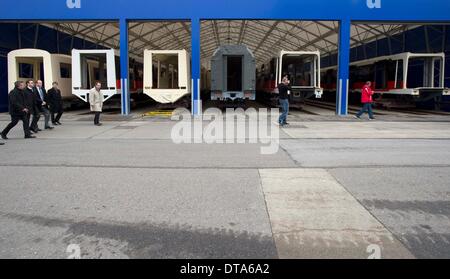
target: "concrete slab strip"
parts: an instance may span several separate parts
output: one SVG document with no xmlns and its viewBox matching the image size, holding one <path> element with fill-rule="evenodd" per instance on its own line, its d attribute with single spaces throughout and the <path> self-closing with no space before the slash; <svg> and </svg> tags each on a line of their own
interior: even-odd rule
<svg viewBox="0 0 450 279">
<path fill-rule="evenodd" d="M 377 257 L 378 251 L 381 258 L 413 258 L 413 255 L 342 186 L 325 170 L 321 169 L 259 169 L 260 174 L 275 241 L 280 258 L 368 258 L 372 256 Z"/>
</svg>

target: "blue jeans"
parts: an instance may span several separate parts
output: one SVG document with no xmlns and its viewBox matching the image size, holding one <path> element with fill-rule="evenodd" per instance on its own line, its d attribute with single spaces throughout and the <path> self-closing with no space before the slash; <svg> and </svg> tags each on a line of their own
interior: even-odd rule
<svg viewBox="0 0 450 279">
<path fill-rule="evenodd" d="M 282 124 L 283 124 L 287 123 L 287 118 L 289 111 L 289 100 L 287 99 L 279 99 L 279 101 L 281 108 L 281 114 L 279 118 L 279 123 Z"/>
<path fill-rule="evenodd" d="M 362 109 L 355 115 L 358 117 L 360 117 L 364 112 L 368 112 L 369 116 L 371 119 L 374 118 L 372 108 L 372 103 L 364 103 Z"/>
</svg>

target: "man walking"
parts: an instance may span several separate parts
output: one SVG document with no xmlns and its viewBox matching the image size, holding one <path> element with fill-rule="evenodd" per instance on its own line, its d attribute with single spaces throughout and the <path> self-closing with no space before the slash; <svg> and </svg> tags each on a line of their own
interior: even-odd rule
<svg viewBox="0 0 450 279">
<path fill-rule="evenodd" d="M 54 126 L 55 125 L 61 125 L 60 120 L 61 117 L 63 113 L 63 103 L 60 89 L 58 87 L 58 83 L 53 81 L 52 88 L 48 91 L 48 95 L 47 99 L 51 114 L 51 120 Z M 55 116 L 56 113 L 56 118 Z"/>
<path fill-rule="evenodd" d="M 38 114 L 44 114 L 45 124 L 45 129 L 52 129 L 54 128 L 49 125 L 50 118 L 50 114 L 47 103 L 47 93 L 45 89 L 44 87 L 43 89 L 43 83 L 41 80 L 37 80 L 36 85 L 34 89 L 34 92 L 36 100 L 36 109 Z M 39 130 L 38 126 L 38 122 L 39 118 L 33 118 L 33 122 L 30 127 L 34 130 Z"/>
<path fill-rule="evenodd" d="M 282 111 L 282 112 L 279 118 L 279 123 L 281 126 L 290 125 L 287 123 L 287 119 L 289 111 L 289 100 L 290 88 L 289 86 L 290 82 L 287 76 L 286 76 L 284 77 L 283 77 L 282 81 L 283 82 L 278 85 L 279 97 L 279 101 Z"/>
<path fill-rule="evenodd" d="M 23 127 L 25 138 L 36 138 L 32 136 L 29 130 L 29 124 L 28 117 L 30 110 L 27 104 L 26 97 L 24 91 L 25 85 L 23 81 L 16 81 L 15 84 L 15 88 L 9 94 L 9 113 L 11 116 L 11 121 L 8 125 L 1 133 L 1 138 L 5 140 L 8 139 L 7 135 L 12 128 L 16 126 L 20 119 L 23 123 Z"/>
<path fill-rule="evenodd" d="M 24 93 L 26 106 L 28 110 L 27 117 L 29 125 L 30 125 L 29 130 L 35 133 L 39 133 L 39 129 L 34 129 L 33 121 L 34 122 L 39 120 L 39 113 L 37 110 L 37 102 L 36 97 L 34 91 L 34 81 L 29 79 L 26 83 L 26 88 L 24 89 Z M 30 117 L 33 116 L 33 119 Z"/>
<path fill-rule="evenodd" d="M 363 105 L 362 109 L 354 116 L 359 119 L 366 111 L 369 115 L 369 120 L 374 120 L 373 111 L 372 109 L 373 97 L 372 97 L 374 93 L 372 89 L 371 88 L 371 82 L 369 81 L 363 86 L 362 91 L 361 102 Z"/>
<path fill-rule="evenodd" d="M 99 126 L 101 126 L 100 119 L 100 115 L 102 111 L 103 101 L 104 99 L 103 94 L 101 91 L 101 83 L 98 81 L 95 82 L 95 87 L 90 90 L 89 95 L 89 99 L 90 107 L 91 111 L 95 113 L 94 121 L 94 125 Z"/>
</svg>

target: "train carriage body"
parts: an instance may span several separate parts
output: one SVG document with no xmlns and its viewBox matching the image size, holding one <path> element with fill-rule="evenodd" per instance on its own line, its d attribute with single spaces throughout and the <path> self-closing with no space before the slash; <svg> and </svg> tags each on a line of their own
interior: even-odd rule
<svg viewBox="0 0 450 279">
<path fill-rule="evenodd" d="M 58 82 L 61 92 L 63 100 L 67 101 L 74 99 L 71 89 L 71 57 L 67 55 L 57 54 L 51 54 L 46 51 L 38 49 L 18 49 L 8 53 L 8 88 L 10 92 L 14 87 L 14 82 L 19 80 L 25 82 L 28 80 L 42 80 L 45 88 L 50 89 L 53 82 Z"/>
<path fill-rule="evenodd" d="M 102 84 L 102 92 L 104 96 L 104 102 L 115 95 L 120 93 L 117 87 L 115 53 L 113 49 L 91 50 L 84 50 L 72 49 L 72 93 L 87 103 L 89 91 L 95 86 L 95 81 L 99 80 Z"/>
<path fill-rule="evenodd" d="M 384 100 L 395 100 L 415 102 L 422 102 L 450 95 L 449 89 L 444 85 L 445 71 L 445 53 L 411 53 L 410 52 L 387 56 L 383 56 L 365 60 L 350 63 L 349 80 L 349 91 L 352 93 L 360 93 L 363 86 L 367 81 L 371 81 L 373 90 L 377 94 L 383 94 Z M 336 92 L 337 66 L 322 68 L 322 79 L 324 82 L 325 91 Z"/>
<path fill-rule="evenodd" d="M 273 58 L 265 64 L 263 64 L 258 72 L 257 91 L 261 94 L 263 99 L 268 99 L 272 100 L 278 98 L 278 89 L 277 87 L 285 76 L 289 77 L 291 89 L 290 100 L 292 104 L 299 103 L 312 96 L 319 98 L 322 96 L 323 90 L 321 86 L 320 65 L 320 51 L 281 51 L 278 56 Z"/>
<path fill-rule="evenodd" d="M 218 101 L 228 101 L 251 100 L 256 100 L 256 62 L 253 54 L 247 46 L 243 45 L 222 45 L 215 51 L 211 60 L 211 100 Z"/>
<path fill-rule="evenodd" d="M 191 93 L 190 57 L 188 52 L 185 50 L 152 50 L 146 49 L 144 52 L 144 88 L 143 92 L 157 102 L 163 104 L 172 104 Z"/>
</svg>

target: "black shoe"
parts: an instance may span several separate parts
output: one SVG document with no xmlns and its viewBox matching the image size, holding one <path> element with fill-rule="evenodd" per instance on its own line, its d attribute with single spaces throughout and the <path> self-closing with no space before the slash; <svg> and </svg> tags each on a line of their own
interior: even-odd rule
<svg viewBox="0 0 450 279">
<path fill-rule="evenodd" d="M 5 143 L 1 142 L 0 141 L 0 145 L 5 145 Z"/>
<path fill-rule="evenodd" d="M 94 124 L 97 126 L 102 126 L 102 123 L 96 123 L 98 124 Z"/>
<path fill-rule="evenodd" d="M 1 133 L 1 138 L 5 140 L 9 139 L 8 138 L 5 134 Z"/>
<path fill-rule="evenodd" d="M 30 129 L 30 133 L 31 132 L 35 134 L 39 133 L 38 132 L 38 130 L 34 129 Z"/>
<path fill-rule="evenodd" d="M 56 122 L 52 122 L 52 124 L 55 126 L 60 125 Z"/>
<path fill-rule="evenodd" d="M 57 123 L 57 125 L 62 125 L 59 121 L 55 123 Z"/>
<path fill-rule="evenodd" d="M 54 127 L 48 126 L 49 127 L 45 127 L 45 129 L 49 129 L 50 130 L 54 129 Z"/>
<path fill-rule="evenodd" d="M 43 131 L 41 130 L 43 129 L 37 128 L 38 133 L 39 131 Z"/>
<path fill-rule="evenodd" d="M 355 115 L 354 117 L 357 119 L 361 119 L 360 116 Z"/>
<path fill-rule="evenodd" d="M 26 138 L 24 139 L 32 139 L 36 138 L 36 137 L 32 135 L 28 135 L 24 137 Z"/>
<path fill-rule="evenodd" d="M 286 122 L 281 125 L 291 125 L 287 122 Z"/>
</svg>

